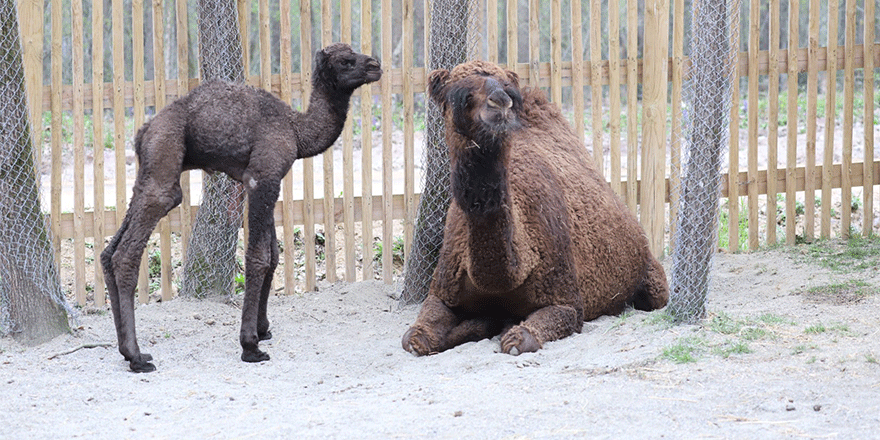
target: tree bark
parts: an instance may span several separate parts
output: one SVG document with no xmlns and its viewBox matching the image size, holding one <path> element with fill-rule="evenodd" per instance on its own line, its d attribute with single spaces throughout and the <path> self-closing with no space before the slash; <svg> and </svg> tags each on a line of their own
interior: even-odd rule
<svg viewBox="0 0 880 440">
<path fill-rule="evenodd" d="M 184 296 L 201 297 L 216 295 L 231 295 L 237 266 L 235 256 L 238 240 L 238 232 L 242 225 L 245 192 L 242 184 L 223 174 L 207 175 L 203 182 L 202 201 L 198 210 L 184 264 L 184 277 L 180 294 Z M 244 82 L 243 55 L 236 2 L 231 0 L 200 0 L 199 5 L 200 50 L 202 81 L 221 79 L 234 82 Z"/>
<path fill-rule="evenodd" d="M 0 329 L 4 333 L 11 333 L 18 342 L 27 345 L 39 344 L 69 330 L 65 301 L 61 289 L 49 232 L 40 205 L 39 191 L 28 117 L 21 49 L 15 0 L 0 0 L 0 104 L 0 173 Z"/>
<path fill-rule="evenodd" d="M 682 183 L 675 253 L 673 259 L 670 299 L 668 311 L 678 322 L 695 322 L 705 316 L 705 302 L 708 291 L 709 273 L 717 241 L 721 153 L 728 140 L 729 110 L 734 63 L 731 54 L 731 34 L 732 24 L 739 21 L 729 17 L 728 1 L 705 0 L 694 4 L 692 62 L 690 82 L 691 96 L 690 102 L 691 118 L 688 142 L 688 158 Z"/>
<path fill-rule="evenodd" d="M 445 143 L 445 127 L 442 114 L 436 105 L 429 99 L 426 118 L 425 182 L 420 199 L 412 250 L 407 259 L 406 274 L 400 300 L 403 305 L 421 302 L 426 298 L 443 239 L 446 212 L 450 203 L 449 184 L 449 163 L 447 147 Z M 431 69 L 451 69 L 455 66 L 466 61 L 468 45 L 468 0 L 437 0 L 432 3 L 429 65 Z"/>
</svg>

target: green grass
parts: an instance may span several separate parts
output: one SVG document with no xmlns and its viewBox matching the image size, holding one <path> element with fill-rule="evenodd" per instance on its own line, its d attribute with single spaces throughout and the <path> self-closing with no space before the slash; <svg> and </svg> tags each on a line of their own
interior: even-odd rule
<svg viewBox="0 0 880 440">
<path fill-rule="evenodd" d="M 803 248 L 796 249 L 807 259 L 814 261 L 823 267 L 839 272 L 847 272 L 860 271 L 872 269 L 876 270 L 880 269 L 880 237 L 873 235 L 868 237 L 854 236 L 847 240 L 820 240 Z"/>
<path fill-rule="evenodd" d="M 712 350 L 713 353 L 721 357 L 726 359 L 732 355 L 739 354 L 748 354 L 753 352 L 749 347 L 748 344 L 743 341 L 726 341 L 722 346 L 716 347 Z"/>
<path fill-rule="evenodd" d="M 748 211 L 744 198 L 740 198 L 737 224 L 738 226 L 738 245 L 736 249 L 731 249 L 730 240 L 730 233 L 729 233 L 731 221 L 728 206 L 721 206 L 719 217 L 719 247 L 727 249 L 731 252 L 747 251 L 748 247 Z"/>
<path fill-rule="evenodd" d="M 828 330 L 827 329 L 823 324 L 819 323 L 807 327 L 804 329 L 804 333 L 809 334 L 820 334 L 824 333 Z"/>
<path fill-rule="evenodd" d="M 697 337 L 688 337 L 679 339 L 673 346 L 665 347 L 660 357 L 678 364 L 696 362 L 699 358 L 700 354 L 705 351 L 707 343 L 704 339 Z"/>
</svg>

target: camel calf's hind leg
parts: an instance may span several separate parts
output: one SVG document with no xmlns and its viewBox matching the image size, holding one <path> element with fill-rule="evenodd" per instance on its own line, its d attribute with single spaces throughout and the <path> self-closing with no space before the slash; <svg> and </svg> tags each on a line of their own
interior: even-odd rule
<svg viewBox="0 0 880 440">
<path fill-rule="evenodd" d="M 152 356 L 146 353 L 141 353 L 136 339 L 134 309 L 134 292 L 137 285 L 139 268 L 142 255 L 147 242 L 158 221 L 180 202 L 182 195 L 179 185 L 172 185 L 167 194 L 153 188 L 153 192 L 144 191 L 149 185 L 140 179 L 136 184 L 128 212 L 119 230 L 101 256 L 104 271 L 117 333 L 119 351 L 130 364 L 130 369 L 135 372 L 150 372 L 155 370 L 155 366 L 151 363 Z"/>
</svg>

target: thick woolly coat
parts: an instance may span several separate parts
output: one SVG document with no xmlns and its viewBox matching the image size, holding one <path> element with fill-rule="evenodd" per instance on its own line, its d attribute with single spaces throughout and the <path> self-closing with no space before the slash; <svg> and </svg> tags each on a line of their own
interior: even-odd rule
<svg viewBox="0 0 880 440">
<path fill-rule="evenodd" d="M 552 305 L 568 305 L 576 310 L 580 322 L 606 314 L 620 313 L 628 303 L 645 310 L 664 307 L 668 298 L 668 289 L 663 268 L 650 252 L 647 239 L 638 221 L 597 171 L 593 160 L 555 104 L 551 103 L 540 89 L 522 89 L 520 102 L 513 103 L 520 126 L 505 132 L 496 152 L 486 152 L 480 141 L 467 137 L 452 105 L 445 107 L 447 126 L 446 139 L 450 150 L 453 199 L 448 210 L 442 250 L 429 292 L 460 316 L 491 315 L 509 316 L 518 322 L 538 310 Z M 499 76 L 517 84 L 516 75 L 490 63 L 472 62 L 453 68 L 446 84 L 471 76 Z M 557 338 L 544 328 L 532 328 L 523 323 L 540 342 Z"/>
</svg>

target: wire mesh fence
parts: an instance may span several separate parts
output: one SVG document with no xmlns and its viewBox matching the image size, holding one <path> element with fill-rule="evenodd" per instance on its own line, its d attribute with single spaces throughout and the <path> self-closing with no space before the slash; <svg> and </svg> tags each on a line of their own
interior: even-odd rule
<svg viewBox="0 0 880 440">
<path fill-rule="evenodd" d="M 23 68 L 15 2 L 10 0 L 1 0 L 0 5 L 0 335 L 12 334 L 23 343 L 34 343 L 51 338 L 67 328 L 67 313 L 71 313 L 64 298 L 55 264 L 50 229 L 43 216 L 28 117 Z"/>
<path fill-rule="evenodd" d="M 449 161 L 445 138 L 445 125 L 439 108 L 429 99 L 426 106 L 426 131 L 423 164 L 425 172 L 417 215 L 415 221 L 416 226 L 411 254 L 407 258 L 404 283 L 400 299 L 402 305 L 421 302 L 427 295 L 442 243 L 446 212 L 450 203 L 449 186 Z M 428 70 L 450 69 L 466 60 L 475 53 L 480 41 L 480 24 L 479 15 L 474 13 L 481 4 L 476 0 L 433 0 L 431 4 Z"/>
<path fill-rule="evenodd" d="M 729 119 L 736 65 L 740 0 L 701 0 L 693 2 L 693 22 L 691 38 L 691 66 L 683 91 L 686 108 L 684 115 L 685 150 L 682 159 L 682 178 L 679 193 L 680 206 L 674 243 L 669 311 L 678 321 L 694 322 L 705 316 L 705 298 L 708 292 L 711 261 L 716 249 L 718 225 L 718 205 L 720 193 L 722 154 L 729 141 Z"/>
<path fill-rule="evenodd" d="M 235 274 L 238 269 L 236 258 L 238 240 L 243 218 L 245 194 L 243 185 L 222 173 L 204 176 L 202 198 L 185 257 L 181 295 L 198 297 L 232 294 Z M 244 82 L 243 56 L 236 1 L 224 1 L 200 0 L 198 5 L 199 25 L 199 40 L 202 80 L 207 81 L 218 79 L 234 82 Z"/>
</svg>

